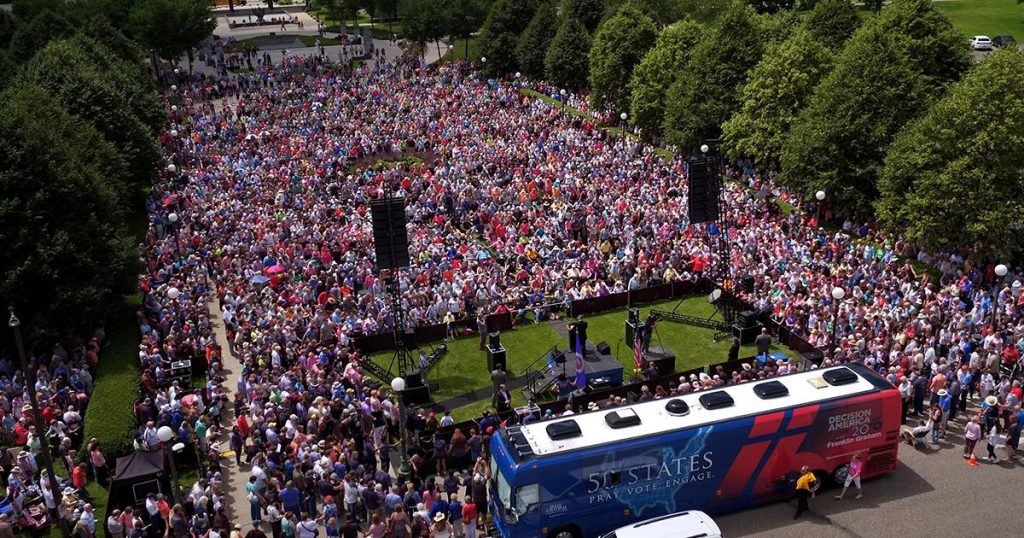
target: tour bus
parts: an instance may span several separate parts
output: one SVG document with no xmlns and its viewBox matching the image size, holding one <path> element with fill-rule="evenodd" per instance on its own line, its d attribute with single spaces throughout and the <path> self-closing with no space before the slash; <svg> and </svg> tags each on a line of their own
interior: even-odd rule
<svg viewBox="0 0 1024 538">
<path fill-rule="evenodd" d="M 897 464 L 901 403 L 898 389 L 859 363 L 811 370 L 778 377 L 500 429 L 491 442 L 491 508 L 497 532 L 505 538 L 593 538 L 635 521 L 687 510 L 720 513 L 793 496 L 801 465 L 808 465 L 822 481 L 844 482 L 851 455 L 859 452 L 865 464 L 861 476 L 866 479 L 893 471 Z"/>
</svg>

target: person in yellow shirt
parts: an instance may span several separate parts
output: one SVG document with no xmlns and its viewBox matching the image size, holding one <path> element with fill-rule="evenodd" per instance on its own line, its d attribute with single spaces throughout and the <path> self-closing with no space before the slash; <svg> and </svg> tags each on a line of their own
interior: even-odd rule
<svg viewBox="0 0 1024 538">
<path fill-rule="evenodd" d="M 803 512 L 809 511 L 808 503 L 808 499 L 814 497 L 814 490 L 817 483 L 817 479 L 814 473 L 810 472 L 809 467 L 805 465 L 800 470 L 801 475 L 798 479 L 796 485 L 796 494 L 798 502 L 797 509 L 793 519 L 798 519 Z"/>
</svg>

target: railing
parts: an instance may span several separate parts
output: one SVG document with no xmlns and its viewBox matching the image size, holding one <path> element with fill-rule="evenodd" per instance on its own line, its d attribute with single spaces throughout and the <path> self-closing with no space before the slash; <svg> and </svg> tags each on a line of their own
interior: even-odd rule
<svg viewBox="0 0 1024 538">
<path fill-rule="evenodd" d="M 519 375 L 525 377 L 525 386 L 522 392 L 525 399 L 529 401 L 538 394 L 550 387 L 553 380 L 549 380 L 541 387 L 537 388 L 537 382 L 544 378 L 544 374 L 548 371 L 549 357 L 557 362 L 557 357 L 563 354 L 555 344 L 527 366 Z M 541 361 L 544 361 L 544 369 L 536 368 Z M 564 357 L 562 363 L 564 365 Z"/>
</svg>

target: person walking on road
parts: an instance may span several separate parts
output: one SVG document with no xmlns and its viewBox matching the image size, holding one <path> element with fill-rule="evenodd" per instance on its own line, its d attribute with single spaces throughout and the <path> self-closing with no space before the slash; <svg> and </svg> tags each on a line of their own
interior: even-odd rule
<svg viewBox="0 0 1024 538">
<path fill-rule="evenodd" d="M 797 519 L 805 512 L 809 511 L 808 499 L 814 497 L 815 494 L 813 490 L 817 480 L 814 474 L 810 471 L 808 466 L 804 465 L 800 471 L 801 475 L 798 479 L 796 485 L 796 494 L 798 503 L 796 512 L 793 519 Z"/>
<path fill-rule="evenodd" d="M 972 416 L 968 423 L 964 427 L 964 437 L 965 441 L 963 457 L 964 459 L 968 459 L 973 455 L 976 444 L 981 437 L 982 432 L 981 427 L 976 416 Z"/>
<path fill-rule="evenodd" d="M 855 452 L 848 466 L 847 474 L 843 488 L 839 495 L 834 496 L 836 500 L 842 500 L 847 490 L 852 483 L 857 487 L 857 494 L 854 499 L 862 499 L 861 475 L 864 464 L 861 459 L 860 454 Z"/>
</svg>

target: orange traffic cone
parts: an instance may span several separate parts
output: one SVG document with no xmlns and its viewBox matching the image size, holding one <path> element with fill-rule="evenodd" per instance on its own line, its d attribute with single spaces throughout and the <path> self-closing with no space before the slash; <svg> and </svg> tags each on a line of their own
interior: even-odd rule
<svg viewBox="0 0 1024 538">
<path fill-rule="evenodd" d="M 980 465 L 979 464 L 976 459 L 974 453 L 972 452 L 968 460 L 968 465 L 972 467 L 976 467 Z"/>
</svg>

